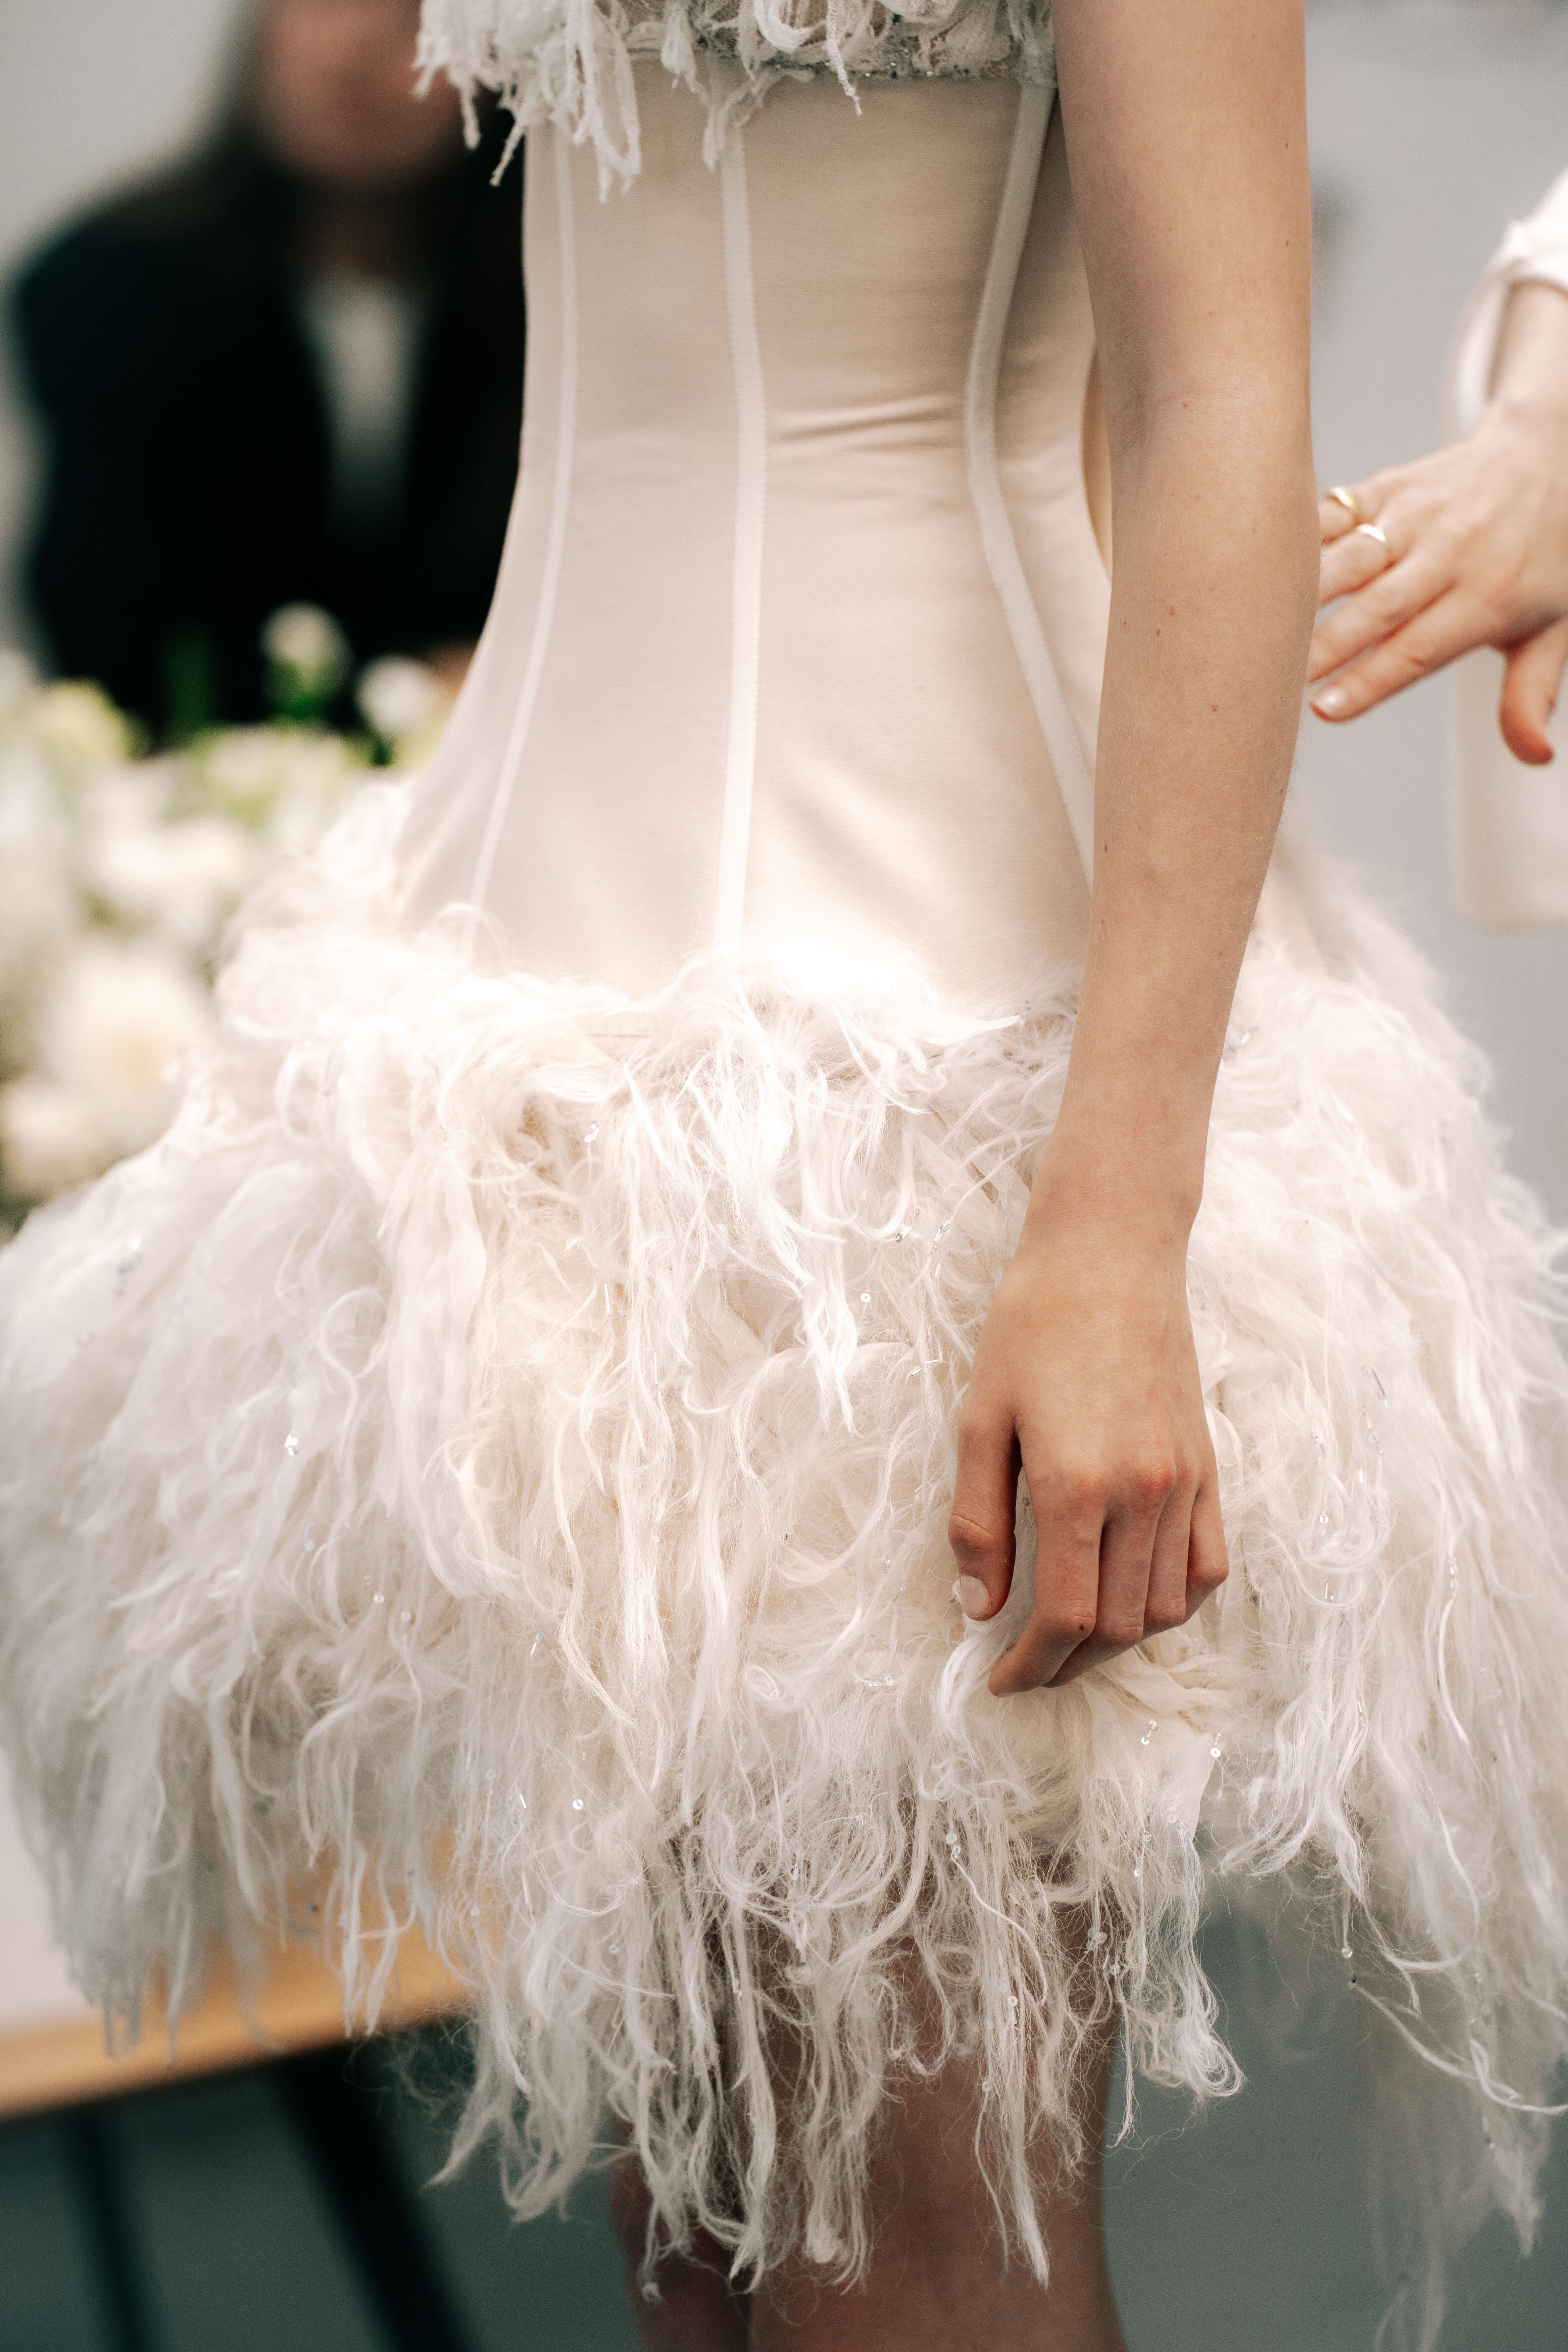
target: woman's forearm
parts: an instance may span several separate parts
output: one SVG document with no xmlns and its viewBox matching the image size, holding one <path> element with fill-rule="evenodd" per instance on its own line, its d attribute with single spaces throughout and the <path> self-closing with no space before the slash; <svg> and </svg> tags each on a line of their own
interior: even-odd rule
<svg viewBox="0 0 1568 2352">
<path fill-rule="evenodd" d="M 1271 382 L 1255 394 L 1173 401 L 1145 427 L 1125 428 L 1113 458 L 1116 563 L 1097 763 L 1094 888 L 1079 1027 L 1056 1143 L 1040 1174 L 1042 1205 L 1089 1169 L 1098 1195 L 1132 1217 L 1184 1234 L 1198 1206 L 1210 1099 L 1236 979 L 1283 801 L 1299 717 L 1316 590 L 1318 531 L 1304 384 L 1293 398 Z"/>
<path fill-rule="evenodd" d="M 1199 1196 L 1210 1097 L 1233 989 L 1281 805 L 1300 711 L 1318 566 L 1309 392 L 1310 233 L 1301 21 L 1296 0 L 1058 0 L 1055 15 L 1068 152 L 1091 290 L 1111 472 L 1115 575 L 1097 753 L 1094 887 L 1080 1016 L 1057 1142 L 1040 1175 L 1044 1200 L 1069 1164 L 1092 1167 L 1097 1195 L 1185 1234 Z"/>
</svg>

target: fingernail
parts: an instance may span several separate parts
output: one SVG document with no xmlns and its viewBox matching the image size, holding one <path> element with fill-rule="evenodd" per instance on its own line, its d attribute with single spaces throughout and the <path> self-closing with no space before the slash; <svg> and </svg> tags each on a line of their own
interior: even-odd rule
<svg viewBox="0 0 1568 2352">
<path fill-rule="evenodd" d="M 1349 698 L 1346 690 L 1338 685 L 1329 687 L 1313 698 L 1313 709 L 1326 716 L 1335 716 L 1347 708 Z"/>
<path fill-rule="evenodd" d="M 990 1596 L 987 1588 L 982 1580 L 973 1575 L 962 1574 L 958 1580 L 961 1605 L 965 1614 L 973 1620 L 983 1618 L 990 1613 Z"/>
</svg>

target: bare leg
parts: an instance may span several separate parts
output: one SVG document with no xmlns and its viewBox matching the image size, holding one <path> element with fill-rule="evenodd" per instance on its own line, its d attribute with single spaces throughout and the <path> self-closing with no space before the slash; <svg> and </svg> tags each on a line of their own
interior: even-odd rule
<svg viewBox="0 0 1568 2352">
<path fill-rule="evenodd" d="M 727 2277 L 728 2259 L 718 2245 L 702 2240 L 690 2256 L 668 2258 L 657 2273 L 661 2298 L 656 2305 L 644 2298 L 637 2275 L 643 2257 L 649 2198 L 637 2158 L 626 2158 L 617 2167 L 612 2181 L 612 2215 L 626 2259 L 636 2326 L 647 2352 L 745 2352 L 749 2340 L 749 2298 L 731 2288 Z"/>
<path fill-rule="evenodd" d="M 954 2070 L 936 2084 L 918 2086 L 902 2104 L 879 2158 L 873 2177 L 874 2249 L 868 2280 L 850 2291 L 833 2289 L 804 2266 L 767 2281 L 754 2299 L 749 2352 L 1126 2352 L 1111 2294 L 1102 2232 L 1100 2179 L 1103 2116 L 1114 2042 L 1109 2035 L 1094 2062 L 1089 2084 L 1097 2128 L 1087 2172 L 1071 2191 L 1049 2200 L 1043 2216 L 1052 2267 L 1048 2290 L 1016 2262 L 1005 2273 L 989 2200 L 974 2165 L 973 2084 L 965 2070 Z"/>
</svg>

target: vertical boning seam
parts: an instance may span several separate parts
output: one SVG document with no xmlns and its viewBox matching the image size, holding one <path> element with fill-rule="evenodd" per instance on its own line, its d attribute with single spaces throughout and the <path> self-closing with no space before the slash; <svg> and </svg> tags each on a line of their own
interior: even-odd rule
<svg viewBox="0 0 1568 2352">
<path fill-rule="evenodd" d="M 969 485 L 987 563 L 1054 770 L 1087 882 L 1092 880 L 1094 812 L 1092 782 L 1017 551 L 1000 481 L 995 438 L 996 394 L 1005 329 L 1028 226 L 1054 99 L 1051 89 L 1028 83 L 1020 87 L 1018 113 L 975 327 L 965 392 L 965 439 Z"/>
<path fill-rule="evenodd" d="M 726 303 L 736 406 L 736 496 L 732 576 L 731 693 L 714 920 L 714 945 L 734 944 L 742 929 L 756 751 L 766 457 L 766 425 L 762 361 L 757 328 L 743 129 L 731 123 L 720 160 Z"/>
<path fill-rule="evenodd" d="M 558 127 L 551 126 L 533 135 L 549 137 L 552 148 L 558 222 L 561 355 L 550 520 L 534 625 L 506 749 L 470 885 L 469 950 L 489 887 L 501 835 L 510 805 L 536 705 L 555 613 L 566 533 L 574 457 L 578 383 L 579 331 L 575 223 L 570 140 Z"/>
</svg>

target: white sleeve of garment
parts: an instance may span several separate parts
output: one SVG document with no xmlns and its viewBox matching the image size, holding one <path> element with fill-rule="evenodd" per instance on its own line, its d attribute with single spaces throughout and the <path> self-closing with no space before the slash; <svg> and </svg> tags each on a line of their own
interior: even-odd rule
<svg viewBox="0 0 1568 2352">
<path fill-rule="evenodd" d="M 1568 921 L 1568 709 L 1560 709 L 1551 730 L 1559 759 L 1542 770 L 1517 761 L 1502 740 L 1496 720 L 1503 675 L 1502 656 L 1482 648 L 1453 665 L 1454 741 L 1450 826 L 1451 867 L 1456 902 L 1468 919 L 1492 929 L 1527 928 Z M 1488 400 L 1505 306 L 1514 287 L 1524 282 L 1550 282 L 1568 293 L 1568 174 L 1567 171 L 1554 182 L 1535 215 L 1510 226 L 1475 291 L 1463 318 L 1449 373 L 1446 413 L 1451 438 L 1472 431 Z"/>
</svg>

